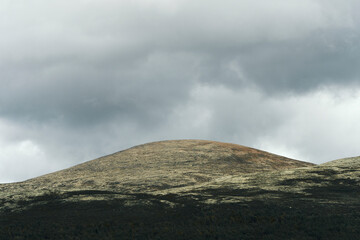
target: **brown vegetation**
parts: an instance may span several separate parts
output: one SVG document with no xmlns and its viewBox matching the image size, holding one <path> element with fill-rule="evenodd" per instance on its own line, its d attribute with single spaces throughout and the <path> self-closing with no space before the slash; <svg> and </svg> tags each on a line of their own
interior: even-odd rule
<svg viewBox="0 0 360 240">
<path fill-rule="evenodd" d="M 32 234 L 42 240 L 47 233 L 53 239 L 61 239 L 63 235 L 70 239 L 112 239 L 112 237 L 158 239 L 171 237 L 173 232 L 178 232 L 179 239 L 193 238 L 204 239 L 239 239 L 258 239 L 267 235 L 269 239 L 277 238 L 292 239 L 314 239 L 351 238 L 359 233 L 360 217 L 354 213 L 360 209 L 360 158 L 351 158 L 334 161 L 321 165 L 316 165 L 287 158 L 251 148 L 233 144 L 199 140 L 178 140 L 157 142 L 138 146 L 57 172 L 46 175 L 23 182 L 0 185 L 0 234 L 14 239 L 13 231 L 29 228 L 20 238 Z"/>
</svg>

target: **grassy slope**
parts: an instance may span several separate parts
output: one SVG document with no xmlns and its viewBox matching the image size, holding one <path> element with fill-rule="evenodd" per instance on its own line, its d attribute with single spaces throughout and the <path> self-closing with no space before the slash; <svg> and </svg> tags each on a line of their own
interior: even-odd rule
<svg viewBox="0 0 360 240">
<path fill-rule="evenodd" d="M 84 185 L 80 188 L 45 188 L 23 198 L 17 197 L 14 191 L 12 197 L 1 198 L 0 203 L 3 207 L 0 216 L 0 239 L 154 239 L 298 239 L 356 239 L 360 234 L 360 157 L 331 162 L 323 165 L 300 168 L 249 173 L 229 174 L 215 177 L 211 176 L 194 184 L 190 180 L 186 186 L 160 187 L 138 191 L 133 189 L 145 189 L 137 186 L 132 188 L 110 187 L 104 188 L 94 184 Z M 22 192 L 26 191 L 26 184 L 12 186 L 18 193 L 21 186 Z"/>
</svg>

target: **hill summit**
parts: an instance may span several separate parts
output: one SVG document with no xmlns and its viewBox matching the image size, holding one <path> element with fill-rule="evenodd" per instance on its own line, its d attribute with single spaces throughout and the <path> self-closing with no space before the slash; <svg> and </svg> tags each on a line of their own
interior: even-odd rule
<svg viewBox="0 0 360 240">
<path fill-rule="evenodd" d="M 202 140 L 172 140 L 149 143 L 141 145 L 87 162 L 61 171 L 30 180 L 30 182 L 37 182 L 38 185 L 46 185 L 55 188 L 105 188 L 111 187 L 124 191 L 149 191 L 191 185 L 207 182 L 220 177 L 237 175 L 243 173 L 252 173 L 311 166 L 314 164 L 291 159 L 252 148 L 234 144 Z"/>
</svg>

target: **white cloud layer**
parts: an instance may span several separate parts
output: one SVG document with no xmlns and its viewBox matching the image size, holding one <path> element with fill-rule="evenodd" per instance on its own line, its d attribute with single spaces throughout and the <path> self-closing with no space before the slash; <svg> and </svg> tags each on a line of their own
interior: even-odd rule
<svg viewBox="0 0 360 240">
<path fill-rule="evenodd" d="M 300 159 L 311 161 L 316 163 L 320 163 L 339 158 L 355 156 L 360 155 L 360 151 L 356 144 L 359 142 L 360 127 L 358 123 L 360 120 L 360 112 L 356 110 L 360 103 L 360 89 L 352 89 L 331 88 L 320 90 L 303 96 L 290 98 L 277 103 L 282 106 L 289 112 L 289 117 L 286 122 L 279 127 L 274 135 L 261 137 L 259 141 L 261 147 L 268 145 L 270 149 L 277 146 L 294 149 Z"/>
<path fill-rule="evenodd" d="M 1 134 L 0 139 L 0 183 L 5 182 L 13 181 L 21 179 L 25 179 L 39 174 L 43 174 L 52 169 L 52 166 L 47 162 L 45 154 L 37 144 L 28 139 L 23 139 L 19 138 L 20 133 L 16 131 L 19 131 L 15 127 L 0 120 L 0 130 Z"/>
<path fill-rule="evenodd" d="M 360 127 L 357 123 L 360 121 L 360 114 L 356 110 L 360 103 L 360 89 L 330 87 L 317 90 L 304 95 L 294 95 L 270 98 L 262 94 L 257 89 L 233 90 L 222 87 L 199 86 L 193 90 L 192 98 L 185 106 L 175 110 L 174 118 L 170 118 L 173 124 L 183 137 L 190 136 L 197 139 L 202 137 L 224 141 L 233 142 L 258 148 L 282 155 L 316 163 L 321 163 L 343 157 L 360 155 L 360 151 L 357 146 Z M 180 134 L 176 132 L 174 136 Z"/>
</svg>

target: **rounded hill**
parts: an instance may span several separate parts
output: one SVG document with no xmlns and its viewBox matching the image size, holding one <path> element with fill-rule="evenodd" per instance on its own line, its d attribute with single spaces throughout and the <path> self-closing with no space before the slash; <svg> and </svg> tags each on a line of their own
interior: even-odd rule
<svg viewBox="0 0 360 240">
<path fill-rule="evenodd" d="M 111 187 L 118 190 L 135 192 L 142 191 L 150 191 L 192 185 L 210 181 L 220 177 L 251 173 L 311 166 L 314 164 L 295 160 L 255 149 L 239 145 L 212 141 L 198 140 L 172 140 L 149 143 L 141 145 L 87 162 L 75 166 L 64 170 L 39 177 L 28 181 L 33 181 L 40 182 L 40 185 L 51 185 L 51 187 L 70 188 L 94 188 L 99 189 Z"/>
<path fill-rule="evenodd" d="M 79 236 L 83 239 L 112 239 L 116 237 L 124 239 L 169 239 L 177 236 L 181 239 L 260 239 L 267 235 L 271 239 L 358 239 L 360 218 L 354 213 L 359 212 L 360 186 L 359 157 L 342 159 L 319 165 L 299 161 L 240 145 L 219 142 L 199 140 L 176 140 L 148 143 L 77 165 L 73 167 L 22 182 L 7 184 L 0 184 L 0 239 L 26 239 L 30 236 L 34 239 L 72 239 Z"/>
<path fill-rule="evenodd" d="M 328 167 L 336 167 L 341 168 L 343 167 L 360 168 L 360 156 L 356 157 L 352 157 L 340 159 L 335 160 L 321 164 L 321 166 Z"/>
</svg>

